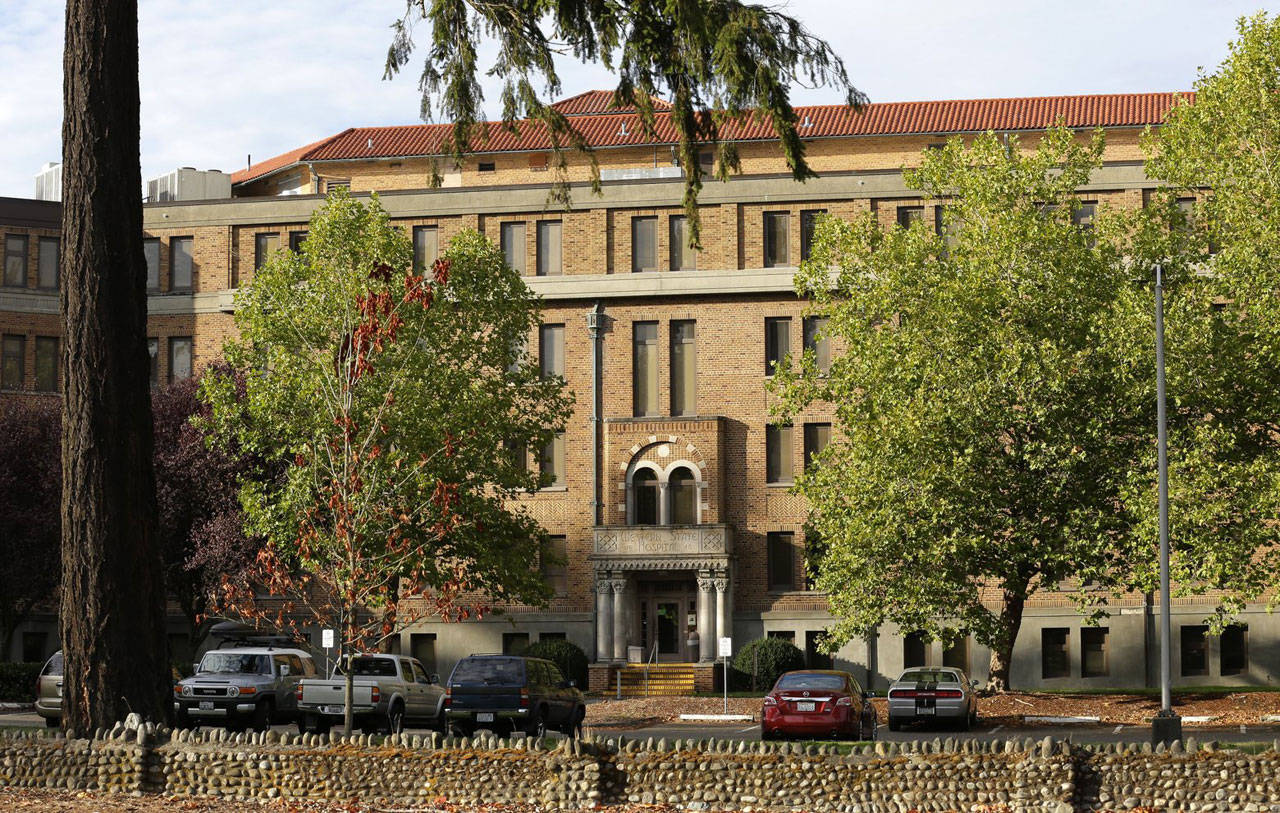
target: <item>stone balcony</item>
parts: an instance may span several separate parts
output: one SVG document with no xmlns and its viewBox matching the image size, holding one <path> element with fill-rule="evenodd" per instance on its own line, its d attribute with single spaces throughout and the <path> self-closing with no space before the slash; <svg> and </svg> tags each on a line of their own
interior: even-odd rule
<svg viewBox="0 0 1280 813">
<path fill-rule="evenodd" d="M 595 528 L 593 553 L 589 556 L 598 570 L 696 570 L 725 568 L 732 557 L 733 549 L 733 530 L 731 525 L 720 523 L 693 525 L 641 525 L 599 526 Z"/>
</svg>

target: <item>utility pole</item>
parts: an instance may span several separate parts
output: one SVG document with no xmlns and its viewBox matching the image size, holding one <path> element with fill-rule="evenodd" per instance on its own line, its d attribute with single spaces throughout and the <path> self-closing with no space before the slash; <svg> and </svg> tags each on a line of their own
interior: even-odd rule
<svg viewBox="0 0 1280 813">
<path fill-rule="evenodd" d="M 1157 395 L 1159 506 L 1159 571 L 1161 598 L 1161 608 L 1159 629 L 1160 651 L 1161 709 L 1153 720 L 1152 729 L 1152 744 L 1163 743 L 1167 745 L 1182 738 L 1180 716 L 1173 712 L 1171 698 L 1171 616 L 1170 551 L 1168 528 L 1168 479 L 1164 336 L 1162 267 L 1158 263 L 1155 267 L 1155 310 Z"/>
</svg>

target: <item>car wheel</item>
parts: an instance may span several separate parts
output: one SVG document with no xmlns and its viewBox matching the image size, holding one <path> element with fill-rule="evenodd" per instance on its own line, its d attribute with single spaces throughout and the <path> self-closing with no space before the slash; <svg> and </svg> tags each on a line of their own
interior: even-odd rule
<svg viewBox="0 0 1280 813">
<path fill-rule="evenodd" d="M 439 732 L 443 735 L 447 735 L 449 730 L 447 716 L 442 706 L 439 712 L 432 722 L 431 727 L 432 730 Z"/>
<path fill-rule="evenodd" d="M 47 728 L 58 728 L 60 725 L 60 718 L 48 717 L 44 718 L 44 723 Z"/>
<path fill-rule="evenodd" d="M 891 715 L 888 719 L 888 727 L 890 732 L 896 732 L 900 730 L 902 725 L 900 720 Z"/>
<path fill-rule="evenodd" d="M 404 727 L 404 709 L 403 705 L 399 703 L 395 703 L 391 707 L 388 714 L 387 723 L 387 734 L 398 734 L 402 732 Z"/>
<path fill-rule="evenodd" d="M 762 741 L 771 741 L 775 740 L 779 737 L 776 732 L 770 731 L 762 728 L 761 737 Z"/>
<path fill-rule="evenodd" d="M 272 703 L 269 701 L 264 701 L 256 706 L 253 713 L 252 727 L 259 732 L 264 732 L 270 729 L 272 721 L 273 713 Z"/>
<path fill-rule="evenodd" d="M 544 707 L 540 706 L 530 715 L 525 728 L 525 732 L 529 737 L 540 739 L 544 738 L 546 733 L 546 711 Z"/>
<path fill-rule="evenodd" d="M 579 706 L 573 712 L 569 720 L 560 731 L 573 739 L 580 736 L 585 718 L 585 707 Z"/>
</svg>

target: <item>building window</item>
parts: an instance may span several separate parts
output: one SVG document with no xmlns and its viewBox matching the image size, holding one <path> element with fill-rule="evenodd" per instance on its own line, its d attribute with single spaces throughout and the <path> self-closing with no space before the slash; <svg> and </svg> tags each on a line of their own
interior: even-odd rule
<svg viewBox="0 0 1280 813">
<path fill-rule="evenodd" d="M 633 326 L 633 414 L 637 417 L 658 415 L 658 322 L 636 322 Z"/>
<path fill-rule="evenodd" d="M 913 224 L 922 221 L 924 216 L 924 206 L 898 206 L 896 214 L 897 224 L 903 228 L 909 228 Z"/>
<path fill-rule="evenodd" d="M 1232 624 L 1223 630 L 1220 637 L 1220 674 L 1224 676 L 1240 675 L 1248 673 L 1248 626 L 1243 624 Z"/>
<path fill-rule="evenodd" d="M 55 392 L 58 387 L 59 355 L 59 341 L 57 337 L 47 337 L 41 336 L 35 338 L 35 390 L 45 392 Z"/>
<path fill-rule="evenodd" d="M 1208 674 L 1207 639 L 1207 626 L 1201 625 L 1185 625 L 1180 627 L 1181 661 L 1181 676 L 1203 676 Z"/>
<path fill-rule="evenodd" d="M 415 273 L 421 274 L 433 265 L 438 257 L 438 228 L 434 226 L 415 226 L 412 233 L 413 251 L 413 266 Z"/>
<path fill-rule="evenodd" d="M 524 276 L 526 265 L 526 224 L 522 222 L 501 223 L 500 241 L 503 254 L 508 266 L 519 274 Z"/>
<path fill-rule="evenodd" d="M 686 216 L 671 216 L 669 220 L 669 236 L 670 266 L 671 270 L 695 270 L 697 251 L 689 246 L 689 230 Z"/>
<path fill-rule="evenodd" d="M 831 427 L 830 423 L 805 423 L 804 428 L 804 435 L 803 439 L 804 447 L 804 470 L 808 471 L 812 464 L 813 459 L 824 450 L 830 441 Z"/>
<path fill-rule="evenodd" d="M 1081 627 L 1081 674 L 1082 678 L 1099 677 L 1109 676 L 1109 627 Z"/>
<path fill-rule="evenodd" d="M 325 181 L 325 189 L 326 195 L 340 189 L 350 192 L 350 179 L 332 178 Z"/>
<path fill-rule="evenodd" d="M 544 580 L 552 590 L 555 596 L 565 596 L 568 592 L 567 567 L 567 544 L 566 537 L 562 535 L 552 535 L 547 538 L 543 544 L 540 557 L 540 571 Z"/>
<path fill-rule="evenodd" d="M 805 634 L 805 653 L 807 669 L 831 669 L 833 664 L 831 656 L 822 650 L 822 645 L 827 637 L 823 630 L 808 630 Z"/>
<path fill-rule="evenodd" d="M 170 291 L 190 291 L 193 286 L 193 265 L 192 250 L 193 238 L 187 237 L 176 237 L 170 239 Z"/>
<path fill-rule="evenodd" d="M 809 259 L 812 251 L 814 235 L 819 217 L 828 211 L 824 209 L 814 209 L 812 210 L 801 210 L 800 215 L 801 241 L 801 260 L 805 261 Z"/>
<path fill-rule="evenodd" d="M 562 221 L 556 221 L 539 221 L 537 225 L 537 263 L 536 272 L 538 276 L 562 275 Z"/>
<path fill-rule="evenodd" d="M 671 321 L 671 416 L 685 416 L 697 414 L 695 321 L 691 320 Z"/>
<path fill-rule="evenodd" d="M 169 381 L 173 382 L 190 378 L 193 372 L 192 341 L 191 337 L 170 337 L 169 342 Z"/>
<path fill-rule="evenodd" d="M 765 376 L 772 376 L 790 353 L 790 337 L 791 317 L 771 317 L 765 319 Z"/>
<path fill-rule="evenodd" d="M 942 654 L 942 666 L 957 669 L 967 674 L 969 670 L 970 656 L 970 640 L 967 633 L 963 633 L 953 641 L 951 645 L 944 648 Z"/>
<path fill-rule="evenodd" d="M 678 525 L 697 525 L 698 493 L 697 480 L 688 468 L 680 467 L 671 473 L 668 482 L 668 494 L 670 502 L 670 523 Z"/>
<path fill-rule="evenodd" d="M 814 356 L 817 369 L 824 374 L 829 370 L 831 362 L 829 344 L 829 340 L 826 335 L 828 321 L 827 317 L 810 316 L 804 318 L 803 331 L 803 346 L 805 351 L 812 351 Z"/>
<path fill-rule="evenodd" d="M 549 378 L 555 376 L 564 378 L 565 374 L 564 343 L 564 324 L 545 324 L 540 327 L 539 340 L 539 359 L 542 378 Z"/>
<path fill-rule="evenodd" d="M 1068 652 L 1068 628 L 1044 628 L 1041 632 L 1041 645 L 1042 679 L 1070 677 L 1070 666 Z"/>
<path fill-rule="evenodd" d="M 158 292 L 160 288 L 160 239 L 150 238 L 143 241 L 144 257 L 146 265 L 146 286 L 148 292 Z"/>
<path fill-rule="evenodd" d="M 790 264 L 789 248 L 789 212 L 766 212 L 763 216 L 764 246 L 764 267 L 775 267 L 786 266 Z"/>
<path fill-rule="evenodd" d="M 1092 230 L 1097 206 L 1096 202 L 1083 202 L 1072 214 L 1072 220 L 1074 225 L 1086 230 Z"/>
<path fill-rule="evenodd" d="M 156 388 L 159 383 L 158 356 L 159 352 L 159 338 L 147 338 L 147 348 L 149 359 L 149 382 L 152 389 Z"/>
<path fill-rule="evenodd" d="M 496 171 L 496 162 L 478 162 L 477 171 L 483 173 L 490 173 Z"/>
<path fill-rule="evenodd" d="M 565 449 L 564 432 L 555 434 L 549 442 L 543 447 L 540 457 L 540 470 L 544 488 L 564 487 L 565 483 Z"/>
<path fill-rule="evenodd" d="M 634 508 L 631 525 L 657 525 L 659 521 L 659 487 L 657 473 L 645 467 L 636 471 L 632 478 L 632 496 Z"/>
<path fill-rule="evenodd" d="M 649 272 L 658 270 L 657 255 L 657 217 L 632 217 L 632 272 Z"/>
<path fill-rule="evenodd" d="M 38 243 L 38 273 L 37 286 L 44 289 L 57 289 L 59 281 L 59 239 L 55 237 L 41 237 Z"/>
<path fill-rule="evenodd" d="M 905 635 L 903 639 L 903 668 L 906 669 L 926 666 L 927 645 L 924 633 L 915 630 Z"/>
<path fill-rule="evenodd" d="M 767 577 L 770 591 L 790 591 L 795 589 L 795 551 L 792 532 L 768 532 L 767 537 Z"/>
<path fill-rule="evenodd" d="M 792 426 L 788 424 L 779 425 L 772 424 L 765 426 L 766 446 L 766 482 L 772 484 L 791 484 L 794 478 L 792 455 Z"/>
<path fill-rule="evenodd" d="M 260 233 L 255 235 L 254 271 L 257 271 L 265 265 L 279 248 L 279 233 Z"/>
<path fill-rule="evenodd" d="M 25 337 L 20 335 L 4 335 L 0 341 L 0 388 L 11 390 L 21 389 L 24 385 L 25 373 Z"/>
<path fill-rule="evenodd" d="M 24 235 L 7 235 L 5 241 L 4 264 L 4 285 L 14 287 L 27 287 L 27 266 L 28 238 Z"/>
<path fill-rule="evenodd" d="M 295 253 L 301 253 L 303 246 L 306 241 L 309 232 L 305 230 L 294 231 L 289 233 L 289 250 Z"/>
<path fill-rule="evenodd" d="M 518 656 L 523 654 L 529 647 L 529 634 L 525 632 L 508 632 L 502 634 L 502 654 L 510 656 Z"/>
</svg>

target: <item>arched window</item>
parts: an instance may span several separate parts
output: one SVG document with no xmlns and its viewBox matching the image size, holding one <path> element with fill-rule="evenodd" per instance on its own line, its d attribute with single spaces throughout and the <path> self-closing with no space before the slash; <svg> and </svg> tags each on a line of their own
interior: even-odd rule
<svg viewBox="0 0 1280 813">
<path fill-rule="evenodd" d="M 668 489 L 670 500 L 670 524 L 685 525 L 697 524 L 697 482 L 689 468 L 680 467 L 670 473 Z"/>
<path fill-rule="evenodd" d="M 632 479 L 634 507 L 632 525 L 657 525 L 659 521 L 658 476 L 653 470 L 645 468 L 636 471 Z"/>
</svg>

